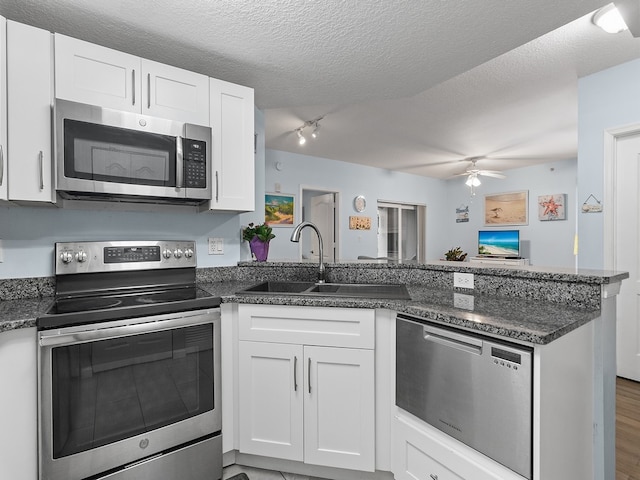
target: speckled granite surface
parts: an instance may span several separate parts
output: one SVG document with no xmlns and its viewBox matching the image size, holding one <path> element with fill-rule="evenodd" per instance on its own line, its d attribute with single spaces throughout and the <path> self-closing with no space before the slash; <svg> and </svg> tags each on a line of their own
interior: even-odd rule
<svg viewBox="0 0 640 480">
<path fill-rule="evenodd" d="M 407 285 L 412 300 L 365 299 L 361 298 L 283 295 L 254 296 L 236 295 L 238 291 L 265 280 L 277 280 L 314 281 L 318 265 L 309 263 L 245 262 L 236 267 L 198 269 L 197 280 L 200 286 L 225 302 L 358 308 L 385 308 L 431 320 L 535 344 L 546 344 L 599 316 L 602 285 L 618 282 L 629 276 L 623 272 L 577 271 L 528 268 L 524 269 L 479 267 L 447 262 L 424 265 L 353 263 L 327 265 L 327 277 L 329 281 L 343 283 L 401 283 Z M 54 287 L 52 278 L 0 280 L 0 321 L 0 331 L 35 326 L 35 318 L 45 311 L 51 303 Z M 474 273 L 474 290 L 452 289 L 454 271 Z M 471 303 L 472 309 L 459 308 L 459 305 Z"/>
</svg>

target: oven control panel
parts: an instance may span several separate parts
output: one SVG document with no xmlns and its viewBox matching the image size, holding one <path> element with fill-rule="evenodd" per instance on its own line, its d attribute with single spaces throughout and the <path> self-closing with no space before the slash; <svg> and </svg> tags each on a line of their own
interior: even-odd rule
<svg viewBox="0 0 640 480">
<path fill-rule="evenodd" d="M 196 267 L 196 246 L 194 241 L 113 241 L 111 242 L 61 242 L 55 244 L 55 266 L 56 274 L 88 273 L 99 272 L 177 268 Z"/>
</svg>

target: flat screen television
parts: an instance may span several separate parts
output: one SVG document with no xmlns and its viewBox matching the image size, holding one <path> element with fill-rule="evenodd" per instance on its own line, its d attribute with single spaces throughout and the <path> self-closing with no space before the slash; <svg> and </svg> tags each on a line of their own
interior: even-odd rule
<svg viewBox="0 0 640 480">
<path fill-rule="evenodd" d="M 520 257 L 520 249 L 519 230 L 480 230 L 478 233 L 478 256 Z"/>
</svg>

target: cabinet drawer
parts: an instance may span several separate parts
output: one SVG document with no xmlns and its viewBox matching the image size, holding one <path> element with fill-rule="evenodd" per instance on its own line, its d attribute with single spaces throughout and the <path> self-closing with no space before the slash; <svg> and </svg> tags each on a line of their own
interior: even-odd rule
<svg viewBox="0 0 640 480">
<path fill-rule="evenodd" d="M 417 479 L 434 480 L 526 480 L 522 476 L 439 431 L 410 416 L 402 414 L 393 417 L 392 438 L 392 470 L 396 480 L 413 480 Z"/>
<path fill-rule="evenodd" d="M 238 306 L 239 328 L 239 339 L 244 340 L 312 345 L 345 347 L 373 349 L 375 342 L 374 334 L 375 330 L 375 311 L 370 309 L 361 309 L 322 307 L 305 307 L 262 305 L 247 305 L 243 304 Z"/>
</svg>

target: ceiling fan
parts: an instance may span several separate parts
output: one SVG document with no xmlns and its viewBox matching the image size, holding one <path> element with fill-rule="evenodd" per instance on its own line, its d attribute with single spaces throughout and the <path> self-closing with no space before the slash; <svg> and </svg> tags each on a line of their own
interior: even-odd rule
<svg viewBox="0 0 640 480">
<path fill-rule="evenodd" d="M 478 169 L 476 165 L 477 161 L 485 157 L 474 157 L 467 160 L 470 160 L 471 164 L 464 173 L 458 174 L 454 176 L 466 176 L 468 177 L 464 184 L 472 188 L 479 186 L 481 183 L 479 176 L 485 176 L 503 179 L 507 177 L 501 172 L 490 170 L 486 170 Z"/>
</svg>

